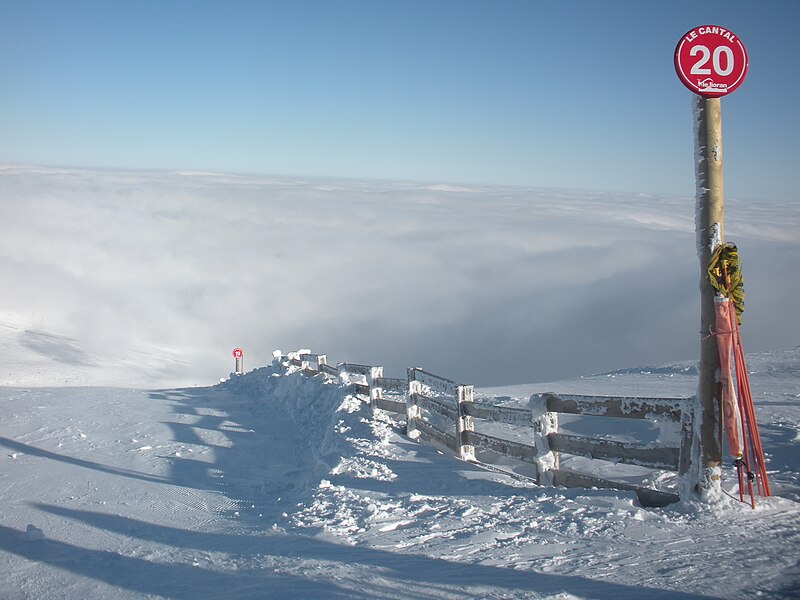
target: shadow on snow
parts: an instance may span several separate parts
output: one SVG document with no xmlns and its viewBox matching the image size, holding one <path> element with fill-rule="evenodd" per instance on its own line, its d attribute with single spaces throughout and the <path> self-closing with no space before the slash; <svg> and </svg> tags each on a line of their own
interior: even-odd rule
<svg viewBox="0 0 800 600">
<path fill-rule="evenodd" d="M 265 531 L 269 519 L 309 498 L 322 478 L 341 480 L 347 476 L 329 474 L 341 456 L 320 441 L 320 422 L 331 433 L 338 417 L 333 406 L 325 407 L 330 417 L 315 416 L 314 402 L 340 402 L 348 390 L 324 384 L 321 379 L 306 378 L 294 381 L 295 391 L 316 399 L 304 406 L 292 407 L 250 388 L 233 386 L 151 391 L 151 400 L 172 402 L 175 414 L 197 417 L 193 423 L 168 422 L 174 441 L 213 448 L 213 463 L 171 456 L 169 476 L 161 477 L 63 456 L 0 437 L 0 445 L 30 454 L 149 483 L 168 484 L 216 491 L 253 511 L 240 515 L 237 533 L 217 533 L 169 527 L 118 515 L 37 504 L 39 510 L 120 536 L 193 551 L 225 553 L 236 568 L 208 568 L 194 564 L 158 562 L 50 539 L 28 541 L 23 531 L 0 525 L 0 548 L 10 553 L 139 593 L 189 600 L 217 590 L 232 598 L 297 596 L 321 598 L 484 597 L 490 589 L 502 594 L 573 594 L 595 598 L 647 598 L 695 599 L 703 596 L 666 590 L 639 588 L 598 580 L 469 563 L 457 563 L 422 555 L 402 554 L 367 547 L 340 545 L 311 536 L 309 530 Z M 433 495 L 542 494 L 541 490 L 508 488 L 497 482 L 469 478 L 470 471 L 483 471 L 470 463 L 444 461 L 434 448 L 414 445 L 416 455 L 412 461 L 382 459 L 398 476 L 392 481 L 350 480 L 353 488 Z M 224 434 L 225 445 L 207 441 L 209 431 L 218 437 Z M 242 533 L 242 525 L 249 525 L 249 532 Z"/>
</svg>

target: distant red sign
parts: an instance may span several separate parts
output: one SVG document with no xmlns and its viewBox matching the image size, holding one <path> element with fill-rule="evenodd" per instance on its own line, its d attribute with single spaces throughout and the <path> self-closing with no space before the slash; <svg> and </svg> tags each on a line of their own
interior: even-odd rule
<svg viewBox="0 0 800 600">
<path fill-rule="evenodd" d="M 739 38 L 731 31 L 720 26 L 705 25 L 690 30 L 680 40 L 675 50 L 674 61 L 676 72 L 679 78 L 689 90 L 703 97 L 721 97 L 735 90 L 744 81 L 748 68 L 748 57 L 744 46 Z"/>
<path fill-rule="evenodd" d="M 233 349 L 232 353 L 234 358 L 238 359 L 242 358 L 243 354 L 243 353 L 242 349 L 237 347 L 238 348 Z"/>
</svg>

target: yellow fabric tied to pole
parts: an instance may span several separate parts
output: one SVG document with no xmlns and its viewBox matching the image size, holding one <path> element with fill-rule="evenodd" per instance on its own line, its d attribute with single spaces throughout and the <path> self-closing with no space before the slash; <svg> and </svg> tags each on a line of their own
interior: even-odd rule
<svg viewBox="0 0 800 600">
<path fill-rule="evenodd" d="M 708 269 L 708 274 L 710 282 L 720 295 L 729 299 L 734 304 L 738 323 L 742 324 L 741 315 L 744 310 L 744 290 L 738 250 L 734 243 L 725 243 L 720 245 L 713 251 Z"/>
</svg>

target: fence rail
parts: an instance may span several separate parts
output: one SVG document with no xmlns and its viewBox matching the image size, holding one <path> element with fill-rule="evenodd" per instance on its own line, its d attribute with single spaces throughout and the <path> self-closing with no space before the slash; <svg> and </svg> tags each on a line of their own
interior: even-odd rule
<svg viewBox="0 0 800 600">
<path fill-rule="evenodd" d="M 644 419 L 652 419 L 658 417 L 664 417 L 671 420 L 680 421 L 683 399 L 603 396 L 584 396 L 565 394 L 558 395 L 551 393 L 540 394 L 549 411 L 570 414 L 592 415 L 619 418 Z"/>
<path fill-rule="evenodd" d="M 497 406 L 480 403 L 474 403 L 467 407 L 467 413 L 470 417 L 490 420 L 513 425 L 530 426 L 533 422 L 533 412 L 529 409 Z"/>
<path fill-rule="evenodd" d="M 564 454 L 672 471 L 682 476 L 688 472 L 695 446 L 694 425 L 694 398 L 663 398 L 583 395 L 544 393 L 531 396 L 527 407 L 500 406 L 474 400 L 474 388 L 417 368 L 409 368 L 405 379 L 383 377 L 383 367 L 342 362 L 333 367 L 328 364 L 326 356 L 302 351 L 288 354 L 287 360 L 310 373 L 321 373 L 352 385 L 357 393 L 368 397 L 372 408 L 406 416 L 406 433 L 411 437 L 446 447 L 463 459 L 477 462 L 475 451 L 488 451 L 534 465 L 537 483 L 576 487 L 599 487 L 634 491 L 644 505 L 660 506 L 680 500 L 676 494 L 560 468 L 560 455 Z M 636 443 L 563 433 L 558 430 L 558 414 L 668 422 L 679 425 L 678 445 Z M 506 439 L 484 429 L 488 424 L 510 426 L 523 441 Z"/>
<path fill-rule="evenodd" d="M 679 464 L 679 448 L 661 447 L 652 447 L 629 442 L 624 442 L 558 433 L 550 433 L 547 437 L 552 451 L 572 454 L 594 459 L 599 459 L 677 471 Z"/>
<path fill-rule="evenodd" d="M 488 450 L 522 461 L 536 464 L 536 460 L 539 455 L 536 447 L 529 445 L 504 439 L 473 431 L 468 431 L 466 437 L 468 442 L 477 449 Z"/>
</svg>

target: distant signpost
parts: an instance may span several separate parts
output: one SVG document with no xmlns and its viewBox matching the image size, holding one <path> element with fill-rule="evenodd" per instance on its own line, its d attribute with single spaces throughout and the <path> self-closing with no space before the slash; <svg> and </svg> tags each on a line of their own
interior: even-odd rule
<svg viewBox="0 0 800 600">
<path fill-rule="evenodd" d="M 243 362 L 243 350 L 237 347 L 233 349 L 232 353 L 235 360 L 235 373 L 240 374 L 243 372 L 242 364 Z"/>
<path fill-rule="evenodd" d="M 713 250 L 724 241 L 723 161 L 721 111 L 721 98 L 737 89 L 744 80 L 748 70 L 748 57 L 744 46 L 738 36 L 726 28 L 714 25 L 702 25 L 685 32 L 674 51 L 674 66 L 679 79 L 694 94 L 697 189 L 696 208 L 696 241 L 700 257 L 701 322 L 700 365 L 698 396 L 702 411 L 700 434 L 701 464 L 696 476 L 696 490 L 702 496 L 707 493 L 711 498 L 720 489 L 722 450 L 718 434 L 720 423 L 717 408 L 720 404 L 721 386 L 717 385 L 716 374 L 720 366 L 716 340 L 709 333 L 715 325 L 714 291 L 707 274 Z"/>
<path fill-rule="evenodd" d="M 721 97 L 735 90 L 744 80 L 748 70 L 748 57 L 743 43 L 734 33 L 724 27 L 704 25 L 692 29 L 683 36 L 675 49 L 674 62 L 678 77 L 692 92 L 707 98 Z"/>
</svg>

